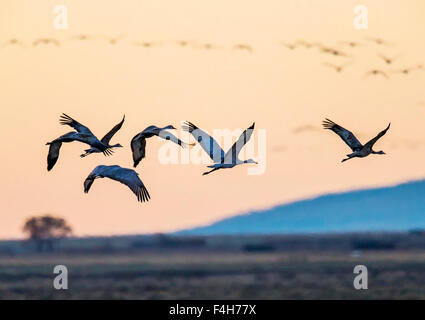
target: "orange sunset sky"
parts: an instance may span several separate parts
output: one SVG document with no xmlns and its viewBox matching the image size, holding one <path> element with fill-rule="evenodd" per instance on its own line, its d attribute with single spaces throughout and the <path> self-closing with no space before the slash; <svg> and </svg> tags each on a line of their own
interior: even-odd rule
<svg viewBox="0 0 425 320">
<path fill-rule="evenodd" d="M 0 4 L 0 44 L 16 37 L 27 45 L 0 47 L 0 106 L 1 128 L 0 238 L 19 238 L 24 220 L 31 215 L 49 213 L 65 217 L 78 236 L 165 232 L 206 224 L 232 215 L 331 192 L 394 184 L 425 177 L 425 71 L 421 70 L 405 75 L 392 71 L 425 63 L 425 2 L 421 0 L 361 1 L 369 10 L 369 30 L 356 30 L 353 26 L 355 1 L 320 0 L 212 1 L 205 0 L 155 1 L 131 0 L 118 1 L 82 0 L 3 0 Z M 136 169 L 151 194 L 151 202 L 141 204 L 125 186 L 107 179 L 97 180 L 88 194 L 83 193 L 83 181 L 94 167 L 100 164 L 132 167 L 130 139 L 151 124 L 162 126 L 172 124 L 179 128 L 183 120 L 189 120 L 205 130 L 246 128 L 255 120 L 257 129 L 265 129 L 267 134 L 267 167 L 264 175 L 247 175 L 248 164 L 202 177 L 206 165 L 184 164 L 162 165 L 158 159 L 158 151 L 165 142 L 153 137 L 147 141 L 147 156 Z M 80 143 L 64 144 L 57 164 L 50 173 L 46 171 L 47 142 L 71 130 L 59 124 L 58 119 L 62 111 L 88 126 L 100 138 L 126 114 L 126 122 L 111 142 L 125 145 L 110 158 L 97 153 L 81 160 L 79 155 L 86 146 Z M 355 132 L 364 143 L 392 122 L 391 130 L 374 147 L 388 154 L 340 162 L 350 150 L 334 133 L 320 129 L 321 122 L 325 116 Z M 350 57 L 335 57 L 312 48 L 285 49 L 279 42 L 293 42 L 299 39 L 320 42 L 347 52 Z M 62 3 L 68 7 L 68 30 L 55 30 L 53 7 Z M 213 50 L 176 46 L 177 39 L 214 44 Z M 45 45 L 33 47 L 31 42 L 40 37 L 53 37 L 61 41 L 61 46 Z M 375 68 L 385 70 L 390 77 L 364 77 L 365 72 Z M 392 43 L 387 48 L 367 41 L 365 37 L 380 37 Z M 348 61 L 350 65 L 340 74 L 323 63 L 343 64 Z M 92 41 L 68 40 L 73 36 L 81 33 L 98 36 Z M 389 67 L 378 57 L 378 53 L 399 57 Z M 124 36 L 116 45 L 111 45 L 99 35 Z M 342 47 L 340 40 L 358 41 L 365 45 L 357 48 Z M 132 41 L 151 41 L 159 44 L 150 48 L 133 46 Z M 233 49 L 238 43 L 250 44 L 253 53 Z M 305 126 L 312 129 L 298 132 L 297 128 Z"/>
</svg>

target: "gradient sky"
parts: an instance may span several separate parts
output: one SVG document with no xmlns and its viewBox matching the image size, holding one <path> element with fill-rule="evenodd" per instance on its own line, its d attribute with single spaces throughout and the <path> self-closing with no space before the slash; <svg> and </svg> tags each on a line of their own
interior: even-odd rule
<svg viewBox="0 0 425 320">
<path fill-rule="evenodd" d="M 38 37 L 54 37 L 62 41 L 62 47 L 45 46 L 24 48 L 9 46 L 0 49 L 0 132 L 2 144 L 0 196 L 0 238 L 22 237 L 21 229 L 25 219 L 32 215 L 48 213 L 62 216 L 68 220 L 77 235 L 103 235 L 170 231 L 209 223 L 231 215 L 330 192 L 391 184 L 425 177 L 425 72 L 419 71 L 407 76 L 389 72 L 390 79 L 375 77 L 364 78 L 364 73 L 372 68 L 395 70 L 425 62 L 425 3 L 421 0 L 361 1 L 369 10 L 369 30 L 355 30 L 353 25 L 355 1 L 320 0 L 214 1 L 185 0 L 177 1 L 103 1 L 65 0 L 61 1 L 5 0 L 0 3 L 0 43 L 16 37 L 29 44 Z M 137 170 L 153 198 L 142 205 L 124 185 L 105 179 L 96 181 L 89 194 L 83 194 L 83 181 L 95 166 L 101 164 L 132 167 L 130 139 L 150 124 L 161 126 L 172 124 L 179 128 L 182 120 L 188 120 L 210 132 L 216 128 L 245 128 L 255 121 L 257 128 L 267 130 L 267 169 L 264 175 L 247 175 L 247 165 L 202 176 L 205 165 L 161 165 L 158 160 L 158 150 L 164 143 L 153 137 L 147 144 L 147 155 Z M 59 125 L 58 118 L 63 111 L 88 126 L 101 137 L 126 114 L 126 122 L 112 140 L 125 145 L 111 157 L 96 154 L 81 160 L 78 156 L 86 146 L 80 143 L 64 144 L 57 166 L 50 172 L 46 171 L 47 142 L 71 130 Z M 387 151 L 387 155 L 340 162 L 350 150 L 332 132 L 317 129 L 325 116 L 356 133 L 361 141 L 366 142 L 391 122 L 391 128 L 374 149 Z M 339 40 L 363 41 L 367 46 L 345 50 L 351 58 L 332 57 L 312 49 L 286 50 L 279 41 L 291 42 L 299 38 L 339 47 Z M 88 42 L 70 41 L 70 37 L 82 33 L 96 35 L 126 35 L 115 47 L 100 39 Z M 58 4 L 68 5 L 69 30 L 53 29 L 53 7 Z M 182 39 L 216 44 L 219 48 L 211 51 L 176 46 L 173 41 Z M 324 66 L 324 62 L 343 63 L 349 60 L 354 62 L 340 75 Z M 369 36 L 379 36 L 393 43 L 391 47 L 380 47 L 363 40 Z M 161 41 L 161 46 L 150 48 L 134 47 L 130 41 Z M 378 58 L 377 53 L 402 56 L 388 67 Z M 248 43 L 255 49 L 252 54 L 231 49 L 237 43 Z M 293 133 L 296 128 L 305 127 L 314 129 Z"/>
</svg>

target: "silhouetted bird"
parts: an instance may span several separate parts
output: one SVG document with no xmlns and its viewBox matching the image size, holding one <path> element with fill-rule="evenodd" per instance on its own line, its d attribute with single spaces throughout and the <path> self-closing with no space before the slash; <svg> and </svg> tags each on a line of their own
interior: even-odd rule
<svg viewBox="0 0 425 320">
<path fill-rule="evenodd" d="M 388 79 L 388 76 L 384 71 L 376 69 L 373 69 L 365 73 L 365 77 L 367 77 L 371 75 L 380 75 Z"/>
<path fill-rule="evenodd" d="M 329 47 L 323 46 L 318 49 L 322 52 L 327 54 L 331 54 L 335 56 L 347 56 L 347 54 L 337 49 L 336 49 Z"/>
<path fill-rule="evenodd" d="M 11 45 L 12 46 L 17 46 L 26 47 L 26 45 L 21 41 L 16 38 L 11 38 L 2 45 L 1 48 Z"/>
<path fill-rule="evenodd" d="M 324 63 L 324 65 L 330 67 L 335 70 L 335 71 L 339 73 L 343 71 L 345 68 L 346 67 L 352 63 L 350 62 L 340 65 L 338 65 L 330 63 Z"/>
<path fill-rule="evenodd" d="M 114 152 L 112 148 L 121 147 L 123 146 L 121 144 L 109 145 L 110 141 L 115 134 L 116 132 L 120 130 L 123 124 L 125 119 L 125 114 L 122 119 L 121 122 L 116 125 L 100 140 L 103 144 L 107 146 L 109 151 Z M 84 157 L 91 154 L 92 153 L 98 153 L 103 152 L 100 150 L 92 147 L 92 148 L 84 150 L 85 152 L 86 153 L 80 155 L 80 157 Z"/>
<path fill-rule="evenodd" d="M 184 47 L 189 45 L 189 42 L 185 40 L 180 40 L 176 42 L 178 45 Z"/>
<path fill-rule="evenodd" d="M 389 65 L 393 63 L 393 61 L 401 56 L 400 54 L 392 57 L 389 57 L 383 54 L 378 54 L 378 55 L 385 63 Z"/>
<path fill-rule="evenodd" d="M 47 170 L 49 171 L 53 168 L 57 161 L 59 156 L 59 152 L 62 145 L 62 143 L 67 143 L 75 141 L 78 141 L 89 145 L 93 148 L 100 151 L 105 155 L 109 155 L 112 153 L 110 149 L 111 147 L 106 145 L 97 139 L 97 138 L 87 127 L 76 121 L 64 113 L 60 118 L 60 123 L 63 125 L 68 125 L 74 128 L 77 131 L 70 132 L 50 142 L 45 144 L 50 146 L 47 160 L 48 164 Z"/>
<path fill-rule="evenodd" d="M 352 48 L 364 46 L 365 45 L 359 42 L 353 41 L 339 41 L 339 43 L 345 46 L 351 47 Z"/>
<path fill-rule="evenodd" d="M 249 53 L 253 53 L 253 49 L 250 45 L 246 44 L 236 44 L 234 47 L 235 50 L 239 50 L 248 51 Z"/>
<path fill-rule="evenodd" d="M 135 168 L 144 157 L 145 157 L 146 139 L 155 136 L 159 137 L 166 140 L 170 140 L 175 143 L 183 147 L 190 145 L 182 141 L 175 136 L 171 133 L 165 130 L 170 129 L 175 129 L 175 127 L 171 125 L 161 128 L 154 126 L 150 126 L 146 128 L 141 132 L 134 136 L 131 142 L 131 147 L 134 164 Z"/>
<path fill-rule="evenodd" d="M 58 40 L 51 38 L 38 38 L 40 39 L 36 39 L 33 43 L 33 46 L 37 46 L 41 44 L 48 45 L 48 44 L 52 44 L 56 46 L 60 46 L 60 42 Z"/>
<path fill-rule="evenodd" d="M 80 35 L 75 35 L 70 37 L 69 39 L 72 40 L 79 40 L 81 41 L 92 40 L 96 38 L 92 36 L 87 34 L 78 34 Z"/>
<path fill-rule="evenodd" d="M 279 43 L 284 46 L 290 50 L 293 50 L 297 48 L 297 46 L 298 45 L 289 43 L 281 42 Z"/>
<path fill-rule="evenodd" d="M 321 47 L 322 45 L 320 43 L 316 42 L 310 42 L 303 40 L 298 40 L 294 43 L 298 46 L 305 47 L 303 48 L 309 49 L 315 47 Z"/>
<path fill-rule="evenodd" d="M 187 131 L 192 134 L 192 135 L 214 162 L 213 165 L 208 166 L 208 168 L 214 168 L 211 170 L 202 174 L 206 175 L 212 172 L 220 169 L 231 168 L 238 165 L 246 163 L 253 163 L 257 164 L 257 162 L 252 159 L 242 161 L 237 157 L 243 147 L 249 140 L 253 132 L 255 122 L 249 128 L 245 130 L 231 148 L 225 153 L 216 141 L 216 140 L 190 122 L 185 122 L 182 127 L 183 131 Z"/>
<path fill-rule="evenodd" d="M 345 155 L 349 158 L 342 159 L 342 163 L 343 162 L 352 158 L 357 157 L 363 158 L 371 154 L 379 154 L 381 155 L 386 153 L 382 151 L 375 151 L 372 149 L 375 143 L 386 133 L 390 126 L 390 124 L 374 138 L 369 141 L 364 145 L 361 144 L 354 135 L 353 133 L 342 127 L 330 120 L 326 118 L 323 124 L 324 129 L 328 129 L 331 130 L 340 136 L 341 139 L 352 149 L 353 153 Z"/>
<path fill-rule="evenodd" d="M 390 71 L 394 73 L 399 73 L 406 74 L 406 75 L 412 72 L 412 71 L 419 70 L 423 70 L 423 66 L 422 65 L 418 65 L 413 67 L 401 69 L 400 70 L 396 70 Z"/>
<path fill-rule="evenodd" d="M 122 35 L 115 36 L 111 36 L 113 37 L 106 35 L 101 35 L 101 38 L 106 39 L 109 43 L 109 44 L 113 45 L 117 44 L 117 42 L 123 39 L 124 39 L 124 35 L 120 34 Z"/>
<path fill-rule="evenodd" d="M 378 45 L 390 46 L 392 45 L 391 43 L 384 40 L 380 38 L 372 37 L 366 37 L 365 39 L 369 41 L 373 42 Z"/>
<path fill-rule="evenodd" d="M 133 45 L 148 48 L 155 46 L 161 45 L 161 43 L 159 42 L 155 42 L 143 41 L 145 42 L 137 41 L 132 41 Z"/>
<path fill-rule="evenodd" d="M 195 48 L 209 50 L 218 50 L 223 49 L 223 47 L 212 43 L 208 43 L 208 42 L 206 43 L 201 43 L 193 44 L 192 46 Z"/>
<path fill-rule="evenodd" d="M 150 196 L 146 188 L 143 183 L 139 177 L 138 173 L 131 169 L 123 168 L 117 165 L 108 166 L 102 165 L 98 165 L 88 176 L 84 182 L 84 192 L 88 193 L 95 179 L 100 178 L 109 178 L 113 180 L 117 181 L 128 186 L 131 190 L 137 197 L 138 201 L 143 202 L 149 201 Z"/>
</svg>

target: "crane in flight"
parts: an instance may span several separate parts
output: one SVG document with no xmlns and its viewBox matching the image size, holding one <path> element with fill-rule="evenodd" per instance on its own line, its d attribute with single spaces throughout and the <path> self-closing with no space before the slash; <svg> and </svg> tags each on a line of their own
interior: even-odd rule
<svg viewBox="0 0 425 320">
<path fill-rule="evenodd" d="M 202 174 L 206 175 L 220 169 L 231 168 L 244 163 L 250 163 L 259 164 L 252 159 L 244 160 L 240 160 L 238 156 L 242 148 L 249 140 L 253 132 L 255 122 L 241 134 L 237 141 L 233 145 L 225 154 L 224 150 L 219 145 L 215 139 L 189 121 L 185 121 L 182 127 L 183 130 L 189 132 L 197 141 L 214 162 L 214 164 L 207 167 L 213 169 Z"/>
<path fill-rule="evenodd" d="M 375 151 L 372 149 L 374 145 L 387 131 L 390 127 L 390 124 L 382 131 L 375 137 L 363 145 L 359 141 L 352 132 L 342 127 L 330 120 L 326 118 L 323 122 L 323 128 L 331 130 L 340 136 L 341 139 L 352 149 L 353 153 L 347 154 L 347 158 L 343 159 L 342 162 L 343 162 L 356 157 L 362 158 L 367 156 L 371 154 L 378 154 L 382 155 L 386 153 L 383 151 Z"/>
<path fill-rule="evenodd" d="M 146 188 L 143 183 L 139 177 L 138 173 L 131 169 L 123 168 L 117 165 L 108 166 L 102 165 L 98 165 L 88 176 L 84 182 L 84 192 L 88 193 L 95 179 L 100 178 L 108 178 L 119 182 L 125 185 L 130 188 L 133 193 L 137 196 L 138 201 L 143 202 L 149 202 L 150 196 Z"/>
</svg>

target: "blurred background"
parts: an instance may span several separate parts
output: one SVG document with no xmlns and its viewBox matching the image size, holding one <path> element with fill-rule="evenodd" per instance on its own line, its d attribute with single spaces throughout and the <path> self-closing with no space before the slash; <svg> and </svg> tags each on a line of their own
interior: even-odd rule
<svg viewBox="0 0 425 320">
<path fill-rule="evenodd" d="M 362 1 L 367 10 L 368 29 L 354 28 L 356 1 L 213 1 L 145 1 L 127 0 L 120 3 L 75 0 L 55 1 L 5 0 L 0 5 L 0 106 L 2 149 L 2 180 L 0 187 L 0 298 L 135 298 L 152 299 L 175 298 L 293 298 L 424 298 L 425 270 L 424 168 L 425 150 L 423 119 L 425 113 L 424 70 L 425 4 L 419 0 L 387 0 L 384 5 L 374 1 Z M 205 130 L 246 128 L 255 120 L 257 129 L 267 130 L 265 174 L 247 175 L 249 164 L 203 176 L 204 164 L 161 164 L 157 154 L 165 142 L 152 137 L 147 144 L 147 155 L 136 170 L 153 198 L 147 203 L 138 203 L 126 187 L 112 181 L 96 182 L 88 196 L 83 191 L 83 181 L 97 164 L 132 166 L 130 139 L 149 125 L 179 127 L 187 119 Z M 70 130 L 57 122 L 62 111 L 86 125 L 100 138 L 126 114 L 126 122 L 112 140 L 125 146 L 109 158 L 97 153 L 80 160 L 83 145 L 76 143 L 63 145 L 58 163 L 50 173 L 46 171 L 47 143 Z M 349 150 L 335 134 L 321 129 L 321 121 L 326 117 L 353 131 L 362 143 L 367 141 L 392 122 L 391 129 L 374 147 L 387 153 L 340 163 Z M 70 289 L 62 292 L 52 289 L 53 265 L 66 264 L 70 270 Z M 362 263 L 369 269 L 369 290 L 353 290 L 353 268 Z M 68 29 L 55 29 L 58 4 L 66 7 Z"/>
</svg>

